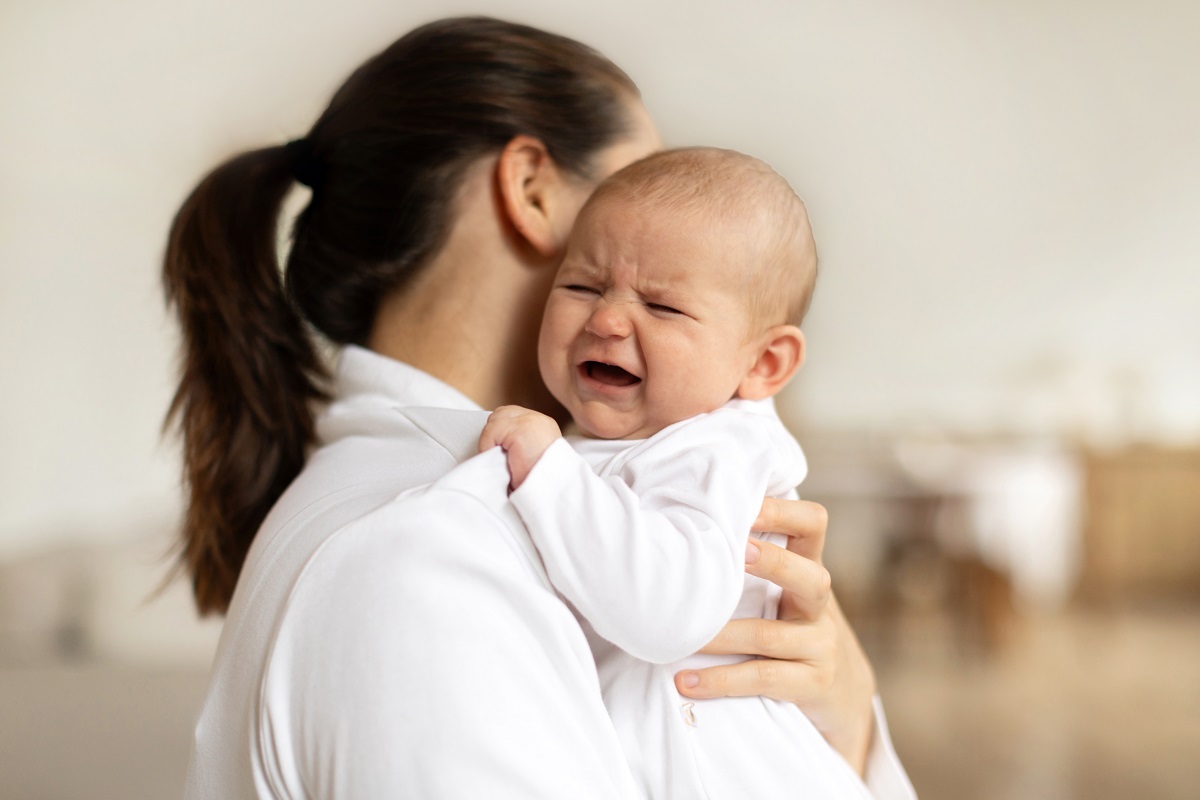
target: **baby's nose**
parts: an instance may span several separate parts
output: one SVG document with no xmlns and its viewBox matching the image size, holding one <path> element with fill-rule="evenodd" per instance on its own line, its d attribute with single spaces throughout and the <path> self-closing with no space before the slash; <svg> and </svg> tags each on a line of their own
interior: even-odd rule
<svg viewBox="0 0 1200 800">
<path fill-rule="evenodd" d="M 603 338 L 624 337 L 629 335 L 631 331 L 630 321 L 623 304 L 601 301 L 588 319 L 586 330 L 593 335 Z"/>
</svg>

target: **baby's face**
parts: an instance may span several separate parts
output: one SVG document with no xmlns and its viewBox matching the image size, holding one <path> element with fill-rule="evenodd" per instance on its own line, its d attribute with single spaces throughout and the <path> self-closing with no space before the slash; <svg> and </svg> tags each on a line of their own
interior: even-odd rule
<svg viewBox="0 0 1200 800">
<path fill-rule="evenodd" d="M 745 263 L 751 249 L 738 231 L 707 224 L 702 220 L 609 198 L 586 209 L 577 224 L 547 303 L 539 341 L 539 364 L 544 382 L 586 435 L 608 439 L 645 439 L 674 422 L 718 408 L 733 397 L 758 356 L 745 282 L 757 272 Z"/>
</svg>

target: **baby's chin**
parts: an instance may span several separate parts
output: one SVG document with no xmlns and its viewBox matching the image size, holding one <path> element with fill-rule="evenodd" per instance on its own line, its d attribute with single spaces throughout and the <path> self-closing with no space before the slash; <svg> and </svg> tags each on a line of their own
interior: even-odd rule
<svg viewBox="0 0 1200 800">
<path fill-rule="evenodd" d="M 609 440 L 634 440 L 647 438 L 655 432 L 643 419 L 627 414 L 623 414 L 606 407 L 595 408 L 596 403 L 587 403 L 573 418 L 576 426 L 583 435 L 589 438 Z"/>
</svg>

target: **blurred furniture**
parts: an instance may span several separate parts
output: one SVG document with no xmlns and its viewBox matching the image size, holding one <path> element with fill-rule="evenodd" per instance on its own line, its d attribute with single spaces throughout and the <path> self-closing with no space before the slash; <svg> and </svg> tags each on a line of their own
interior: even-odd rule
<svg viewBox="0 0 1200 800">
<path fill-rule="evenodd" d="M 1021 610 L 1053 610 L 1061 607 L 1072 594 L 1082 558 L 1081 528 L 1084 467 L 1073 448 L 1047 439 L 967 438 L 928 432 L 904 435 L 802 435 L 811 466 L 811 477 L 801 487 L 801 495 L 827 505 L 830 521 L 825 560 L 835 579 L 840 599 L 868 645 L 881 654 L 937 649 L 952 657 L 972 659 L 993 655 L 1008 643 Z"/>
<path fill-rule="evenodd" d="M 1081 597 L 1091 602 L 1110 603 L 1173 596 L 1200 597 L 1200 448 L 1176 449 L 1141 446 L 1110 452 L 1086 455 L 1086 486 L 1085 559 L 1080 588 Z"/>
</svg>

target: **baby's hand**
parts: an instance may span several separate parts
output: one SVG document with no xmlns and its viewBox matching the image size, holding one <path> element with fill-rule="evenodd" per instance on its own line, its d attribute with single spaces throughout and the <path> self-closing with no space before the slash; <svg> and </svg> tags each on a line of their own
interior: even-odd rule
<svg viewBox="0 0 1200 800">
<path fill-rule="evenodd" d="M 558 424 L 551 418 L 541 413 L 517 406 L 501 406 L 491 414 L 482 432 L 479 443 L 480 453 L 497 445 L 505 451 L 511 476 L 511 485 L 514 490 L 524 482 L 532 468 L 552 443 L 562 435 Z"/>
</svg>

